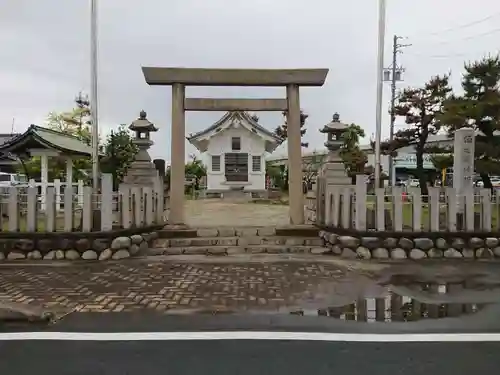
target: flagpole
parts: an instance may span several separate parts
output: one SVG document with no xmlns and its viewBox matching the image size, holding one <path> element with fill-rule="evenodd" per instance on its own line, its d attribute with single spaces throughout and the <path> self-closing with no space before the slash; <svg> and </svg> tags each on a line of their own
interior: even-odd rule
<svg viewBox="0 0 500 375">
<path fill-rule="evenodd" d="M 92 176 L 94 193 L 97 193 L 99 186 L 99 144 L 98 111 L 98 88 L 97 65 L 98 38 L 97 37 L 97 0 L 91 0 L 91 71 L 90 69 L 91 87 L 90 103 L 92 138 Z"/>
</svg>

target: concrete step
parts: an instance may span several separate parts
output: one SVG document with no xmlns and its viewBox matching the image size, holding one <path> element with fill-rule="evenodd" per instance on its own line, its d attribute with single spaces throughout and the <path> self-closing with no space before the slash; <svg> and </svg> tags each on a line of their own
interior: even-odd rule
<svg viewBox="0 0 500 375">
<path fill-rule="evenodd" d="M 185 247 L 194 247 L 199 246 L 203 247 L 212 246 L 239 246 L 262 245 L 276 245 L 299 246 L 323 246 L 323 239 L 316 237 L 293 237 L 271 236 L 262 237 L 258 236 L 239 237 L 233 236 L 235 237 L 207 237 L 185 238 L 157 239 L 154 244 L 154 248 Z"/>
<path fill-rule="evenodd" d="M 317 246 L 269 245 L 253 245 L 251 246 L 196 246 L 157 248 L 149 249 L 149 255 L 217 255 L 221 256 L 225 255 L 246 254 L 264 254 L 262 253 L 275 254 L 293 253 L 298 254 L 322 254 L 328 252 L 328 248 Z"/>
</svg>

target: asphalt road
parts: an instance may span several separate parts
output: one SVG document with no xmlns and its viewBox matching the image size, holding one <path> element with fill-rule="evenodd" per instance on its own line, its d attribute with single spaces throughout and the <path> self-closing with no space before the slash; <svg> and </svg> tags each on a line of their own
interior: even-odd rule
<svg viewBox="0 0 500 375">
<path fill-rule="evenodd" d="M 58 374 L 99 374 L 112 375 L 139 374 L 144 375 L 165 373 L 172 374 L 331 374 L 336 371 L 345 374 L 438 374 L 451 373 L 459 375 L 480 372 L 496 373 L 500 365 L 500 336 L 498 327 L 475 326 L 463 321 L 461 326 L 452 324 L 454 319 L 443 320 L 440 326 L 425 324 L 362 324 L 354 322 L 342 322 L 335 319 L 289 316 L 199 316 L 167 316 L 121 313 L 117 314 L 76 314 L 51 327 L 5 329 L 0 335 L 0 373 L 21 375 L 37 373 Z M 484 339 L 480 332 L 488 334 L 489 339 Z M 216 337 L 209 332 L 218 332 Z"/>
<path fill-rule="evenodd" d="M 498 372 L 500 343 L 393 343 L 351 343 L 295 341 L 261 341 L 257 340 L 241 341 L 148 341 L 114 342 L 77 341 L 1 342 L 0 349 L 3 359 L 0 364 L 0 373 L 20 375 L 38 373 L 71 375 L 75 374 L 114 375 L 139 374 L 143 375 L 162 374 L 253 374 L 312 374 L 319 375 L 336 373 L 349 374 L 400 374 L 411 375 L 424 374 L 429 375 L 451 373 L 455 374 L 494 373 Z"/>
</svg>

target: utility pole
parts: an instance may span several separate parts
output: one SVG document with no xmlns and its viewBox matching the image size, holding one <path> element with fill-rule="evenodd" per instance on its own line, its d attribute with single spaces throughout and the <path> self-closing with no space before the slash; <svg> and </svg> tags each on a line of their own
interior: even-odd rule
<svg viewBox="0 0 500 375">
<path fill-rule="evenodd" d="M 94 194 L 97 194 L 99 187 L 99 135 L 98 112 L 98 39 L 97 6 L 97 0 L 91 0 L 90 28 L 91 34 L 91 53 L 90 57 L 91 63 L 90 75 L 91 81 L 90 109 L 91 113 L 92 137 L 92 170 L 93 188 Z"/>
<path fill-rule="evenodd" d="M 375 152 L 375 171 L 374 175 L 376 188 L 380 186 L 380 174 L 381 160 L 380 147 L 381 139 L 382 117 L 383 82 L 384 64 L 384 51 L 385 39 L 386 17 L 386 0 L 378 0 L 379 7 L 378 14 L 378 37 L 377 60 L 377 72 L 376 107 Z"/>
<path fill-rule="evenodd" d="M 395 116 L 394 111 L 396 96 L 396 86 L 397 82 L 402 81 L 402 74 L 405 69 L 397 65 L 397 57 L 398 53 L 402 52 L 402 48 L 407 47 L 412 45 L 410 44 L 399 44 L 399 40 L 403 38 L 394 34 L 393 41 L 392 64 L 389 68 L 384 70 L 384 81 L 391 82 L 390 124 L 390 132 L 389 141 L 392 142 L 394 138 L 394 134 Z M 394 164 L 393 157 L 389 154 L 389 180 L 390 186 L 394 186 L 396 179 L 394 168 Z"/>
</svg>

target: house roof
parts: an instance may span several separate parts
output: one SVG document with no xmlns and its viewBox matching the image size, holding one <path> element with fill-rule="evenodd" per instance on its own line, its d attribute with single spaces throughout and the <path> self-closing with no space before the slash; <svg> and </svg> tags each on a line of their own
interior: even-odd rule
<svg viewBox="0 0 500 375">
<path fill-rule="evenodd" d="M 2 144 L 0 144 L 0 152 L 6 154 L 10 153 L 15 155 L 16 154 L 21 153 L 31 148 L 43 148 L 56 150 L 69 155 L 83 155 L 87 156 L 92 154 L 92 148 L 76 137 L 50 129 L 34 125 L 31 125 L 26 132 L 17 135 L 7 140 Z"/>
<path fill-rule="evenodd" d="M 247 127 L 251 131 L 260 136 L 266 138 L 266 151 L 271 152 L 283 141 L 273 133 L 263 127 L 254 120 L 248 112 L 242 111 L 231 111 L 225 113 L 220 119 L 207 128 L 201 131 L 186 137 L 187 140 L 198 148 L 204 149 L 204 147 L 200 147 L 203 140 L 206 140 L 217 134 L 220 131 L 232 125 L 235 121 L 239 121 L 242 125 Z"/>
<path fill-rule="evenodd" d="M 255 129 L 263 134 L 273 138 L 277 141 L 280 141 L 280 138 L 275 135 L 271 132 L 263 127 L 251 117 L 249 113 L 244 111 L 232 111 L 228 112 L 217 121 L 207 128 L 197 133 L 191 135 L 186 139 L 190 140 L 202 137 L 216 130 L 222 126 L 230 120 L 241 120 L 245 121 L 251 125 Z"/>
</svg>

